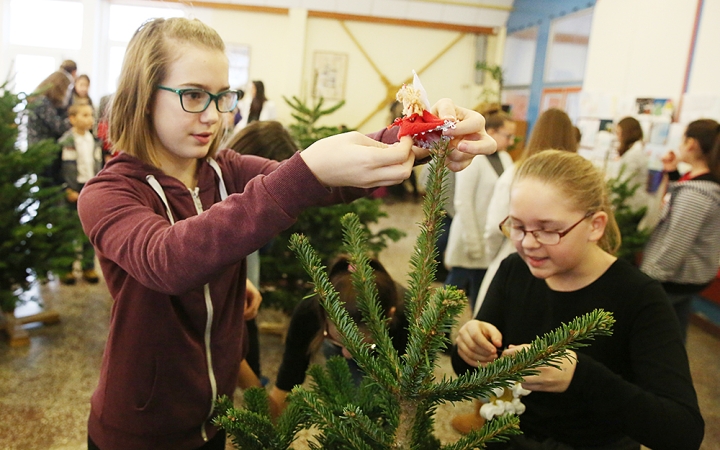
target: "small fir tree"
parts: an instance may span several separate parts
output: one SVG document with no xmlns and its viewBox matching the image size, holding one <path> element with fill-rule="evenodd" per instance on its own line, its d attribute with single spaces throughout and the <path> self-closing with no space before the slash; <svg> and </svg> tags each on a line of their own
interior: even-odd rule
<svg viewBox="0 0 720 450">
<path fill-rule="evenodd" d="M 219 413 L 214 422 L 225 429 L 238 449 L 289 449 L 299 429 L 314 427 L 318 432 L 310 448 L 347 449 L 436 449 L 457 450 L 483 447 L 486 442 L 505 439 L 511 434 L 519 434 L 518 417 L 509 414 L 490 421 L 481 429 L 473 431 L 452 444 L 442 445 L 433 435 L 434 414 L 441 403 L 467 400 L 489 395 L 494 388 L 505 387 L 533 373 L 542 365 L 556 366 L 568 350 L 584 346 L 580 341 L 609 334 L 613 321 L 611 314 L 597 309 L 533 341 L 530 347 L 513 355 L 500 358 L 486 366 L 452 379 L 436 380 L 434 372 L 441 351 L 449 345 L 448 334 L 467 301 L 463 293 L 451 286 L 431 288 L 438 261 L 435 245 L 441 211 L 447 142 L 442 142 L 433 149 L 428 188 L 423 207 L 425 218 L 410 263 L 410 279 L 405 301 L 409 323 L 409 338 L 405 354 L 400 354 L 393 348 L 388 331 L 388 323 L 377 301 L 377 292 L 365 245 L 367 236 L 357 217 L 351 214 L 344 218 L 346 248 L 356 269 L 352 276 L 363 318 L 374 344 L 367 343 L 357 325 L 349 316 L 333 287 L 318 255 L 304 236 L 293 235 L 291 246 L 312 278 L 315 292 L 329 319 L 338 329 L 342 342 L 366 375 L 359 389 L 353 385 L 346 362 L 341 358 L 329 360 L 325 368 L 313 366 L 309 372 L 314 382 L 310 389 L 295 387 L 288 398 L 289 405 L 274 427 L 269 415 L 268 399 L 263 389 L 254 388 L 245 392 L 245 408 L 235 409 L 228 398 L 218 400 Z"/>
<path fill-rule="evenodd" d="M 24 106 L 21 100 L 4 86 L 0 86 L 0 225 L 0 304 L 2 311 L 12 312 L 19 300 L 19 296 L 30 288 L 35 279 L 42 281 L 46 280 L 49 272 L 68 271 L 76 257 L 74 242 L 82 231 L 76 214 L 64 204 L 64 190 L 59 186 L 50 186 L 42 176 L 43 170 L 55 160 L 60 150 L 57 143 L 47 140 L 28 147 L 26 151 L 20 149 L 17 142 L 19 118 L 16 112 Z"/>
<path fill-rule="evenodd" d="M 651 230 L 641 229 L 638 226 L 646 214 L 648 207 L 643 207 L 636 209 L 630 207 L 627 203 L 637 190 L 645 187 L 638 184 L 631 184 L 631 177 L 624 177 L 625 167 L 623 165 L 618 176 L 607 181 L 614 213 L 622 239 L 622 244 L 618 251 L 617 256 L 633 264 L 637 264 L 640 255 L 645 245 L 651 234 Z"/>
</svg>

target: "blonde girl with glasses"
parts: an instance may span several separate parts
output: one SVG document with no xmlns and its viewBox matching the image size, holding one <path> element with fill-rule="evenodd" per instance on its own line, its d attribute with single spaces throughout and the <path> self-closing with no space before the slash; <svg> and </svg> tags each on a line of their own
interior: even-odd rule
<svg viewBox="0 0 720 450">
<path fill-rule="evenodd" d="M 234 110 L 237 97 L 230 89 L 224 43 L 216 31 L 196 19 L 154 19 L 143 24 L 129 42 L 110 116 L 110 140 L 119 153 L 83 189 L 78 206 L 83 228 L 92 243 L 114 302 L 98 387 L 92 397 L 89 422 L 89 448 L 106 450 L 225 449 L 225 436 L 210 424 L 217 395 L 234 395 L 240 363 L 246 351 L 245 320 L 255 316 L 260 300 L 259 292 L 246 279 L 246 256 L 268 243 L 276 233 L 292 225 L 303 208 L 352 200 L 369 192 L 367 188 L 401 183 L 409 176 L 416 159 L 424 158 L 429 152 L 413 146 L 410 137 L 398 142 L 396 130 L 384 130 L 371 138 L 355 132 L 325 138 L 282 163 L 229 150 L 217 151 L 223 125 L 222 114 Z M 438 117 L 459 119 L 456 128 L 446 133 L 453 149 L 448 166 L 455 171 L 465 167 L 475 154 L 492 153 L 495 144 L 485 133 L 481 115 L 442 100 L 431 109 Z"/>
<path fill-rule="evenodd" d="M 547 150 L 528 158 L 518 168 L 511 188 L 509 216 L 501 226 L 518 251 L 504 260 L 490 286 L 485 300 L 476 317 L 461 328 L 452 356 L 454 370 L 462 373 L 524 348 L 533 340 L 580 315 L 599 308 L 612 312 L 616 321 L 612 336 L 599 338 L 588 346 L 574 352 L 557 368 L 546 367 L 523 381 L 522 386 L 534 392 L 522 399 L 527 408 L 520 419 L 523 434 L 504 443 L 487 446 L 492 449 L 553 449 L 638 450 L 641 444 L 654 449 L 698 449 L 703 437 L 704 423 L 700 414 L 677 321 L 661 285 L 613 254 L 620 244 L 620 236 L 609 203 L 603 175 L 591 162 L 572 152 Z"/>
</svg>

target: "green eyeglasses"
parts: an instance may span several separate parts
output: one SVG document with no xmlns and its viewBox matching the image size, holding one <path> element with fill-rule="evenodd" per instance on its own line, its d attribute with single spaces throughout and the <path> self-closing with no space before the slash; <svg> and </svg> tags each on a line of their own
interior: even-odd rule
<svg viewBox="0 0 720 450">
<path fill-rule="evenodd" d="M 214 99 L 218 112 L 224 113 L 233 111 L 237 105 L 239 99 L 239 95 L 238 91 L 232 90 L 228 90 L 213 94 L 203 89 L 197 88 L 176 89 L 160 85 L 156 88 L 175 93 L 179 96 L 181 105 L 184 111 L 191 113 L 203 113 Z"/>
</svg>

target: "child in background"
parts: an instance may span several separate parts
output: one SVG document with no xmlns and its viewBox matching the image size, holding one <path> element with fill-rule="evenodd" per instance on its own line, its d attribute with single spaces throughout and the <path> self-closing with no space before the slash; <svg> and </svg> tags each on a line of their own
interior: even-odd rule
<svg viewBox="0 0 720 450">
<path fill-rule="evenodd" d="M 337 329 L 327 319 L 325 311 L 315 296 L 302 299 L 293 312 L 288 329 L 282 361 L 275 385 L 270 392 L 271 410 L 276 417 L 287 407 L 285 401 L 289 392 L 297 385 L 303 384 L 313 353 L 321 347 L 326 358 L 342 355 L 348 362 L 355 384 L 359 385 L 364 375 L 344 346 L 340 343 Z M 378 291 L 378 301 L 389 322 L 389 331 L 393 346 L 400 355 L 404 354 L 408 335 L 408 324 L 402 304 L 404 290 L 400 285 L 396 284 L 379 261 L 371 258 L 370 262 Z M 347 257 L 341 255 L 335 262 L 329 265 L 329 279 L 349 315 L 358 325 L 362 333 L 367 334 L 357 302 L 357 293 L 353 286 L 350 262 Z"/>
<path fill-rule="evenodd" d="M 62 145 L 61 162 L 61 171 L 66 188 L 66 198 L 69 205 L 76 210 L 78 197 L 84 185 L 99 172 L 103 164 L 101 147 L 90 131 L 94 125 L 93 108 L 88 104 L 73 104 L 68 109 L 68 116 L 72 128 L 65 133 L 58 141 Z M 94 267 L 94 260 L 95 254 L 92 246 L 85 235 L 81 233 L 82 245 L 82 254 L 81 258 L 83 279 L 91 284 L 99 282 L 99 277 Z M 63 284 L 72 285 L 76 282 L 71 266 L 68 272 L 60 275 L 60 280 Z"/>
<path fill-rule="evenodd" d="M 282 163 L 218 148 L 223 115 L 235 110 L 239 93 L 229 89 L 229 65 L 224 43 L 216 31 L 196 19 L 175 18 L 147 20 L 137 31 L 128 45 L 110 115 L 110 140 L 119 154 L 110 160 L 103 171 L 84 187 L 78 203 L 82 226 L 96 250 L 114 304 L 98 387 L 92 397 L 88 427 L 89 450 L 225 449 L 225 433 L 211 425 L 215 399 L 220 395 L 233 396 L 246 347 L 243 322 L 256 316 L 260 295 L 246 277 L 245 257 L 270 241 L 276 234 L 292 225 L 303 208 L 353 200 L 369 193 L 368 188 L 397 184 L 408 178 L 416 159 L 428 157 L 428 151 L 413 146 L 410 138 L 397 139 L 397 130 L 384 129 L 371 137 L 352 132 L 323 139 Z M 444 99 L 436 103 L 431 112 L 443 119 L 457 118 L 456 128 L 444 132 L 450 139 L 449 169 L 458 171 L 468 165 L 475 155 L 493 153 L 495 145 L 485 132 L 483 116 Z"/>
<path fill-rule="evenodd" d="M 485 250 L 484 232 L 488 213 L 488 206 L 495 184 L 504 171 L 514 164 L 507 150 L 514 142 L 516 124 L 504 112 L 494 112 L 487 117 L 486 128 L 489 134 L 497 143 L 497 152 L 491 155 L 475 158 L 469 167 L 456 175 L 455 182 L 453 203 L 455 214 L 452 220 L 444 260 L 445 267 L 449 267 L 449 272 L 444 285 L 453 285 L 465 291 L 472 311 L 488 266 L 492 260 Z"/>
<path fill-rule="evenodd" d="M 92 100 L 89 95 L 89 87 L 90 83 L 89 76 L 85 74 L 81 74 L 76 78 L 72 94 L 71 104 L 84 103 L 93 106 Z"/>
<path fill-rule="evenodd" d="M 682 334 L 685 341 L 691 310 L 692 297 L 704 290 L 716 276 L 720 259 L 720 125 L 712 119 L 699 119 L 687 125 L 683 141 L 677 153 L 671 152 L 664 158 L 665 169 L 676 182 L 669 185 L 659 221 L 644 249 L 642 262 L 640 269 L 651 277 L 661 282 L 671 301 L 681 325 Z M 680 179 L 676 167 L 680 161 L 690 165 L 690 170 Z"/>
<path fill-rule="evenodd" d="M 455 372 L 462 373 L 526 347 L 532 340 L 583 314 L 601 308 L 612 313 L 615 321 L 611 336 L 602 337 L 575 351 L 557 367 L 542 367 L 538 374 L 524 378 L 521 387 L 534 391 L 522 400 L 527 407 L 520 420 L 521 436 L 513 436 L 508 442 L 488 445 L 488 449 L 554 449 L 639 450 L 641 444 L 655 450 L 697 450 L 703 438 L 704 422 L 700 413 L 678 324 L 662 287 L 629 263 L 612 255 L 620 243 L 619 231 L 613 215 L 603 174 L 583 157 L 567 151 L 547 150 L 530 157 L 518 168 L 512 185 L 509 215 L 502 223 L 503 232 L 515 245 L 517 252 L 504 260 L 493 280 L 478 315 L 460 329 L 452 359 Z"/>
</svg>

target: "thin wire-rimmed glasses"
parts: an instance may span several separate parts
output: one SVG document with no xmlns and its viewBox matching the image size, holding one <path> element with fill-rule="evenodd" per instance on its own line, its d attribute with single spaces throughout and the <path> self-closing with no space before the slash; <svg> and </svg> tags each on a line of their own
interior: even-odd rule
<svg viewBox="0 0 720 450">
<path fill-rule="evenodd" d="M 594 212 L 587 212 L 581 219 L 563 231 L 532 230 L 527 230 L 515 227 L 512 226 L 512 221 L 508 215 L 499 225 L 501 232 L 510 239 L 516 241 L 522 241 L 527 233 L 531 233 L 537 241 L 539 243 L 545 245 L 556 245 L 560 242 L 561 238 L 565 236 L 584 220 L 594 215 Z"/>
<path fill-rule="evenodd" d="M 225 113 L 233 111 L 237 105 L 239 99 L 239 95 L 238 91 L 232 90 L 228 90 L 213 94 L 203 89 L 197 88 L 189 88 L 177 89 L 159 85 L 156 88 L 176 93 L 179 96 L 181 105 L 184 111 L 191 113 L 203 113 L 214 99 L 217 110 L 221 113 Z"/>
</svg>

